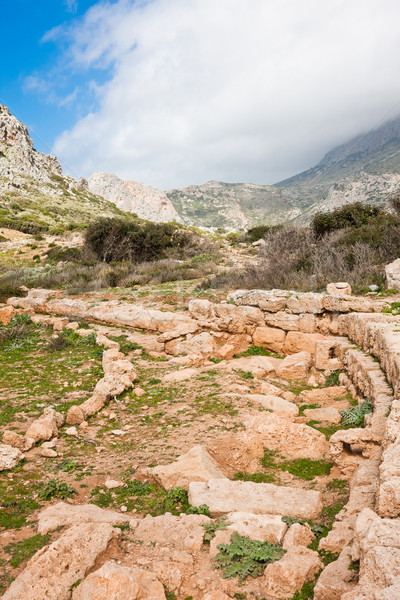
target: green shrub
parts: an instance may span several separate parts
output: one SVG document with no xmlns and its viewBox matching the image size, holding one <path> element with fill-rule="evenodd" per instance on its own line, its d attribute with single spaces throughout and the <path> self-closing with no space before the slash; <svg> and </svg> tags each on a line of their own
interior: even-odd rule
<svg viewBox="0 0 400 600">
<path fill-rule="evenodd" d="M 47 501 L 53 498 L 66 499 L 71 497 L 77 493 L 77 491 L 66 483 L 58 480 L 53 479 L 48 481 L 40 491 L 38 496 L 40 500 L 45 500 Z"/>
<path fill-rule="evenodd" d="M 137 263 L 148 261 L 153 261 L 167 257 L 167 250 L 174 249 L 181 252 L 192 243 L 194 238 L 200 238 L 194 234 L 173 223 L 161 223 L 126 221 L 115 218 L 102 218 L 89 225 L 86 232 L 85 244 L 96 256 L 100 260 L 108 263 L 113 262 L 127 261 Z"/>
<path fill-rule="evenodd" d="M 384 213 L 382 209 L 378 207 L 373 207 L 365 205 L 360 202 L 354 202 L 335 209 L 331 212 L 317 213 L 314 217 L 311 223 L 311 227 L 316 236 L 320 237 L 330 232 L 341 229 L 359 227 L 366 224 L 371 220 Z"/>
</svg>

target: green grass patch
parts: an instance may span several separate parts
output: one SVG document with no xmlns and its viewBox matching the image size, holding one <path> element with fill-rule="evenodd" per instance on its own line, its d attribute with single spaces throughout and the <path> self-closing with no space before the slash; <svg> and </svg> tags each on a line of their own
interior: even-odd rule
<svg viewBox="0 0 400 600">
<path fill-rule="evenodd" d="M 252 474 L 244 472 L 237 472 L 234 476 L 234 480 L 251 481 L 257 483 L 272 483 L 276 481 L 276 477 L 272 474 L 262 473 L 258 473 Z"/>
<path fill-rule="evenodd" d="M 39 534 L 15 543 L 10 543 L 4 547 L 4 551 L 11 555 L 10 563 L 13 568 L 18 568 L 23 563 L 30 559 L 36 552 L 50 542 L 51 536 L 47 535 L 43 536 Z"/>
<path fill-rule="evenodd" d="M 209 508 L 204 505 L 198 507 L 194 507 L 189 504 L 187 491 L 181 488 L 177 487 L 167 491 L 157 484 L 152 484 L 134 480 L 135 481 L 127 481 L 123 487 L 111 490 L 99 485 L 91 491 L 92 498 L 90 502 L 102 508 L 106 508 L 111 506 L 116 508 L 124 504 L 130 512 L 135 509 L 137 512 L 157 516 L 169 512 L 174 515 L 178 515 L 182 513 L 191 514 L 203 514 L 210 516 Z"/>
<path fill-rule="evenodd" d="M 250 346 L 247 350 L 239 354 L 234 356 L 234 358 L 237 358 L 253 356 L 264 356 L 277 358 L 281 358 L 281 359 L 285 358 L 285 356 L 268 350 L 260 346 Z"/>
</svg>

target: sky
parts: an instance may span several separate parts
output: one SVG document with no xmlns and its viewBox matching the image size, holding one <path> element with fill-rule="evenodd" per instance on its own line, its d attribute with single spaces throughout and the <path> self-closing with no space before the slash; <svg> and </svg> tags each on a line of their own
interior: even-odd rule
<svg viewBox="0 0 400 600">
<path fill-rule="evenodd" d="M 394 0 L 216 0 L 3 0 L 0 27 L 0 100 L 28 127 L 38 151 L 55 154 L 68 174 L 87 177 L 96 171 L 109 171 L 127 179 L 144 182 L 165 190 L 213 180 L 272 184 L 314 165 L 331 148 L 400 114 L 400 3 Z"/>
</svg>

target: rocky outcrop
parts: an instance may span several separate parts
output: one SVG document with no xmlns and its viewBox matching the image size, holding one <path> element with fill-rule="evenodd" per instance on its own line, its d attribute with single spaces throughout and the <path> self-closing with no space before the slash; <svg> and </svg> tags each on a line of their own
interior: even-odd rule
<svg viewBox="0 0 400 600">
<path fill-rule="evenodd" d="M 0 446 L 0 471 L 9 470 L 13 469 L 18 463 L 24 459 L 24 454 L 17 448 L 11 446 L 7 444 L 1 443 Z"/>
<path fill-rule="evenodd" d="M 143 183 L 120 179 L 112 173 L 96 172 L 88 179 L 88 186 L 90 191 L 103 197 L 112 202 L 119 208 L 127 212 L 135 213 L 138 217 L 155 222 L 170 222 L 172 221 L 181 222 L 181 219 L 170 200 L 164 192 Z"/>
<path fill-rule="evenodd" d="M 7 107 L 0 104 L 0 177 L 11 179 L 16 175 L 22 175 L 30 177 L 42 183 L 51 181 L 50 174 L 61 175 L 61 167 L 56 158 L 39 153 L 34 149 L 32 140 L 25 125 L 19 122 L 17 118 L 11 114 Z"/>
<path fill-rule="evenodd" d="M 50 600 L 69 600 L 72 586 L 79 580 L 83 578 L 94 565 L 98 557 L 107 549 L 108 545 L 113 538 L 118 537 L 119 530 L 114 528 L 111 524 L 99 524 L 89 523 L 74 526 L 68 529 L 52 544 L 44 547 L 33 556 L 22 573 L 14 580 L 4 595 L 2 600 Z"/>
</svg>

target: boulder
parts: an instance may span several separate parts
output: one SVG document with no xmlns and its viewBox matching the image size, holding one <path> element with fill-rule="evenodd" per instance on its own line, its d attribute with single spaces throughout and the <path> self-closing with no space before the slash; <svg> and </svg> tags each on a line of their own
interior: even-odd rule
<svg viewBox="0 0 400 600">
<path fill-rule="evenodd" d="M 48 407 L 44 409 L 43 415 L 29 426 L 26 432 L 26 437 L 31 438 L 36 442 L 45 441 L 57 436 L 58 432 L 58 428 L 62 426 L 64 422 L 64 416 L 60 413 L 57 412 L 53 409 Z"/>
<path fill-rule="evenodd" d="M 290 550 L 278 561 L 271 563 L 266 567 L 264 575 L 264 586 L 263 590 L 268 598 L 280 600 L 290 598 L 308 582 L 313 581 L 316 574 L 319 570 L 323 568 L 323 564 L 320 559 L 318 553 L 305 547 L 298 546 Z"/>
<path fill-rule="evenodd" d="M 169 490 L 175 487 L 181 487 L 187 490 L 191 481 L 207 481 L 212 478 L 223 479 L 225 476 L 220 469 L 218 464 L 210 455 L 204 447 L 200 445 L 196 445 L 190 451 L 185 454 L 180 456 L 176 461 L 170 464 L 158 466 L 152 469 L 152 475 L 165 489 Z"/>
<path fill-rule="evenodd" d="M 251 512 L 257 514 L 282 514 L 298 518 L 317 518 L 322 508 L 320 492 L 288 487 L 282 487 L 271 484 L 245 481 L 236 481 L 213 479 L 207 482 L 193 482 L 189 484 L 189 503 L 195 506 L 206 504 L 214 514 L 224 514 L 232 512 Z"/>
<path fill-rule="evenodd" d="M 84 578 L 86 574 L 95 564 L 97 559 L 107 548 L 111 540 L 120 535 L 120 531 L 114 528 L 111 524 L 99 523 L 87 523 L 73 526 L 66 531 L 53 543 L 40 549 L 30 560 L 22 573 L 17 576 L 3 596 L 3 600 L 69 600 L 71 595 L 71 587 L 79 580 Z"/>
<path fill-rule="evenodd" d="M 7 444 L 0 443 L 0 471 L 10 470 L 16 467 L 20 461 L 21 461 L 25 458 L 23 453 L 19 449 Z"/>
<path fill-rule="evenodd" d="M 392 289 L 400 291 L 400 258 L 385 266 L 386 284 L 387 289 Z"/>
<path fill-rule="evenodd" d="M 29 451 L 35 444 L 35 439 L 31 438 L 17 434 L 15 431 L 7 430 L 3 432 L 2 443 L 12 446 L 15 448 L 17 448 L 23 452 Z"/>
<path fill-rule="evenodd" d="M 275 450 L 290 458 L 309 458 L 315 460 L 321 459 L 329 450 L 329 446 L 324 435 L 315 429 L 303 424 L 293 423 L 274 414 L 270 413 L 264 413 L 259 416 L 249 418 L 245 422 L 249 433 L 257 434 L 260 438 L 263 446 L 271 450 Z"/>
<path fill-rule="evenodd" d="M 251 372 L 255 378 L 261 378 L 268 374 L 275 371 L 277 364 L 280 364 L 281 360 L 263 356 L 250 356 L 230 360 L 225 363 L 220 363 L 217 368 L 226 370 Z"/>
<path fill-rule="evenodd" d="M 312 364 L 312 358 L 310 352 L 300 352 L 286 357 L 281 363 L 276 370 L 278 377 L 289 380 L 298 380 L 305 381 L 307 378 L 309 370 Z"/>
<path fill-rule="evenodd" d="M 323 338 L 322 334 L 314 333 L 305 333 L 299 332 L 289 331 L 286 338 L 283 348 L 283 352 L 286 354 L 297 354 L 304 351 L 309 353 L 315 355 L 317 341 Z"/>
<path fill-rule="evenodd" d="M 77 505 L 73 505 L 63 502 L 59 502 L 56 504 L 50 505 L 39 513 L 38 518 L 38 531 L 41 535 L 45 535 L 51 531 L 63 526 L 70 527 L 74 525 L 81 525 L 89 523 L 103 523 L 115 525 L 127 522 L 127 516 L 111 510 L 106 510 L 91 504 Z"/>
<path fill-rule="evenodd" d="M 113 562 L 109 561 L 99 569 L 92 573 L 73 591 L 72 600 L 137 600 L 141 599 L 158 600 L 165 600 L 165 595 L 163 586 L 153 573 L 135 568 L 121 566 Z"/>
<path fill-rule="evenodd" d="M 248 512 L 231 512 L 226 515 L 226 522 L 229 523 L 226 531 L 231 533 L 236 532 L 243 536 L 246 536 L 254 540 L 265 541 L 280 544 L 287 530 L 287 524 L 283 522 L 281 517 L 277 515 L 263 514 L 256 514 Z"/>
<path fill-rule="evenodd" d="M 299 414 L 299 410 L 297 406 L 293 403 L 287 401 L 280 397 L 274 395 L 256 394 L 248 394 L 243 398 L 251 403 L 260 404 L 264 408 L 268 410 L 272 411 L 277 415 L 284 418 L 294 419 Z"/>
<path fill-rule="evenodd" d="M 155 542 L 161 545 L 170 546 L 176 549 L 193 552 L 201 549 L 203 542 L 204 529 L 201 523 L 210 522 L 209 517 L 202 515 L 187 515 L 183 514 L 176 516 L 167 513 L 157 517 L 146 516 L 143 520 L 139 521 L 133 535 L 134 540 L 140 540 L 147 543 Z"/>
</svg>

